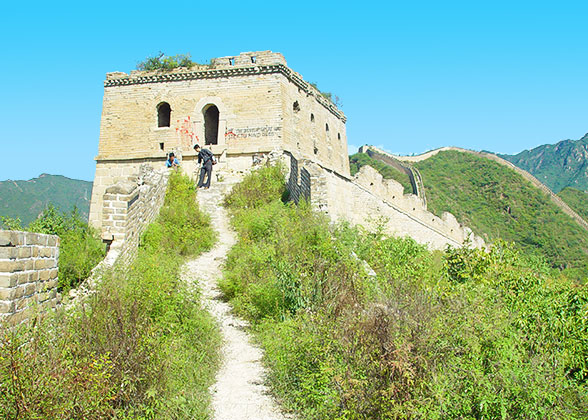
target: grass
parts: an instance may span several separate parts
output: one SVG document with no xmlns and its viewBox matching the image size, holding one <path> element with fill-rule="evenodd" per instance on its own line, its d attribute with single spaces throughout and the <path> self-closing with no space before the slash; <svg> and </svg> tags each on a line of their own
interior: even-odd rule
<svg viewBox="0 0 588 420">
<path fill-rule="evenodd" d="M 218 364 L 219 332 L 210 315 L 202 308 L 198 290 L 180 278 L 179 271 L 185 257 L 195 255 L 211 247 L 216 238 L 208 217 L 200 212 L 195 201 L 196 188 L 187 176 L 175 171 L 170 178 L 166 199 L 159 217 L 147 230 L 142 240 L 137 257 L 130 266 L 118 266 L 104 273 L 94 293 L 73 310 L 61 309 L 46 317 L 14 329 L 2 328 L 0 346 L 0 417 L 10 419 L 82 419 L 172 419 L 183 418 L 206 419 L 210 415 L 208 386 L 212 383 Z"/>
<path fill-rule="evenodd" d="M 489 252 L 464 248 L 432 253 L 412 240 L 387 237 L 381 234 L 343 225 L 331 225 L 327 219 L 304 204 L 298 207 L 282 202 L 283 176 L 278 168 L 264 168 L 250 175 L 226 200 L 239 241 L 230 252 L 221 286 L 237 312 L 249 319 L 264 349 L 272 392 L 301 419 L 521 419 L 582 419 L 588 417 L 588 332 L 585 321 L 588 311 L 588 291 L 565 277 L 558 275 L 541 259 L 529 257 L 508 244 L 499 241 Z M 376 276 L 366 275 L 363 260 L 373 268 Z"/>
</svg>

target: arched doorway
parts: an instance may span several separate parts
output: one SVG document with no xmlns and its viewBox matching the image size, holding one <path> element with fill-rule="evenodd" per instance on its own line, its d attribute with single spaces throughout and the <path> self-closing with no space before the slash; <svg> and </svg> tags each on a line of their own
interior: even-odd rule
<svg viewBox="0 0 588 420">
<path fill-rule="evenodd" d="M 204 109 L 204 115 L 205 141 L 205 145 L 214 145 L 218 144 L 219 113 L 218 108 L 214 105 L 210 105 Z"/>
</svg>

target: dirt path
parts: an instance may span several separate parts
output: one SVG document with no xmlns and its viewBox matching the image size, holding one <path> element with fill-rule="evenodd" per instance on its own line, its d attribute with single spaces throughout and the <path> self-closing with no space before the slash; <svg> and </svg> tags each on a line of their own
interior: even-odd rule
<svg viewBox="0 0 588 420">
<path fill-rule="evenodd" d="M 222 356 L 223 362 L 215 383 L 210 389 L 213 399 L 214 420 L 279 420 L 291 418 L 282 414 L 264 386 L 265 373 L 261 363 L 262 351 L 252 343 L 246 331 L 248 323 L 232 314 L 230 305 L 220 299 L 221 293 L 217 286 L 217 279 L 221 277 L 221 268 L 226 258 L 227 253 L 236 241 L 235 233 L 230 229 L 228 217 L 224 209 L 220 205 L 223 191 L 228 185 L 216 184 L 209 190 L 199 190 L 198 195 L 199 206 L 211 215 L 213 225 L 219 235 L 217 245 L 210 251 L 191 261 L 186 263 L 184 273 L 190 280 L 198 283 L 201 289 L 204 303 L 220 325 L 223 338 Z"/>
</svg>

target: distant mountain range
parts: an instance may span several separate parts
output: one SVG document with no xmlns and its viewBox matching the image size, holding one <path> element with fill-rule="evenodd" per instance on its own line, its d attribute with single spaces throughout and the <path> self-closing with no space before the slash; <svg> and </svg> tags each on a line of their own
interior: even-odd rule
<svg viewBox="0 0 588 420">
<path fill-rule="evenodd" d="M 12 181 L 14 180 L 0 181 L 0 216 L 8 216 L 14 218 L 20 218 L 24 227 L 37 217 L 50 203 L 62 211 L 69 212 L 76 206 L 86 221 L 88 217 L 93 182 L 72 179 L 59 175 L 41 174 L 37 179 Z"/>
<path fill-rule="evenodd" d="M 583 191 L 588 191 L 588 133 L 579 140 L 564 140 L 554 144 L 542 145 L 530 150 L 526 150 L 515 155 L 509 155 L 497 154 L 502 158 L 511 162 L 520 168 L 525 170 L 533 175 L 540 181 L 550 188 L 553 192 L 558 193 L 566 187 L 571 187 Z"/>
</svg>

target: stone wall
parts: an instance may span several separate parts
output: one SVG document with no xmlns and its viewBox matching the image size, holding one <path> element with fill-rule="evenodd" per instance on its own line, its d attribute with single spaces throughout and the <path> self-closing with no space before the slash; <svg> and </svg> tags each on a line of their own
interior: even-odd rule
<svg viewBox="0 0 588 420">
<path fill-rule="evenodd" d="M 10 323 L 18 323 L 32 317 L 35 313 L 54 307 L 62 297 L 57 293 L 58 279 L 59 236 L 15 231 L 0 231 L 0 321 L 6 321 Z"/>
<path fill-rule="evenodd" d="M 205 145 L 220 159 L 216 169 L 243 171 L 250 169 L 256 156 L 276 149 L 296 151 L 300 155 L 320 162 L 323 166 L 348 174 L 347 143 L 345 127 L 346 117 L 338 108 L 288 66 L 282 54 L 262 50 L 213 59 L 210 66 L 198 66 L 170 71 L 134 72 L 129 75 L 121 72 L 107 73 L 105 85 L 98 152 L 90 212 L 90 223 L 99 229 L 102 222 L 102 199 L 106 189 L 135 171 L 140 164 L 150 163 L 153 168 L 163 167 L 167 153 L 172 151 L 181 157 L 181 163 L 187 173 L 194 173 L 197 167 L 196 156 L 192 147 L 194 143 L 205 144 L 206 111 L 214 105 L 218 110 L 217 144 Z M 158 106 L 165 102 L 171 107 L 170 126 L 159 127 Z"/>
<path fill-rule="evenodd" d="M 468 237 L 474 247 L 484 247 L 484 241 L 479 237 L 475 236 L 469 228 L 460 225 L 452 214 L 446 213 L 440 218 L 425 210 L 421 198 L 411 194 L 404 195 L 402 185 L 393 180 L 384 180 L 376 170 L 364 165 L 354 178 L 340 174 L 313 161 L 297 158 L 287 152 L 287 157 L 291 160 L 288 187 L 294 199 L 298 196 L 303 185 L 310 184 L 309 199 L 314 208 L 327 214 L 333 220 L 345 220 L 355 225 L 361 225 L 370 229 L 383 222 L 386 232 L 396 236 L 408 236 L 433 249 L 443 249 L 448 245 L 460 247 Z M 301 182 L 293 182 L 296 178 L 292 173 L 296 171 L 308 173 L 308 181 L 301 177 Z"/>
<path fill-rule="evenodd" d="M 147 225 L 155 220 L 164 201 L 170 170 L 165 169 L 157 171 L 153 170 L 150 165 L 142 165 L 136 177 L 123 180 L 107 188 L 103 198 L 102 225 L 102 239 L 109 243 L 110 252 L 116 253 L 118 258 L 129 260 L 136 254 L 140 237 Z"/>
</svg>

